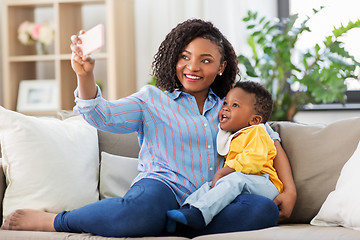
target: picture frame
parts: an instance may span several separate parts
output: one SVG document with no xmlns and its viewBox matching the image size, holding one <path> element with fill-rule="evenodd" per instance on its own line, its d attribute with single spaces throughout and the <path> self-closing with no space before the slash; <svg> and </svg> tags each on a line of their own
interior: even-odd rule
<svg viewBox="0 0 360 240">
<path fill-rule="evenodd" d="M 59 104 L 59 89 L 57 83 L 55 79 L 46 79 L 42 80 L 24 80 L 20 81 L 19 86 L 18 98 L 17 103 L 17 112 L 31 112 L 50 111 L 54 111 L 58 110 Z"/>
</svg>

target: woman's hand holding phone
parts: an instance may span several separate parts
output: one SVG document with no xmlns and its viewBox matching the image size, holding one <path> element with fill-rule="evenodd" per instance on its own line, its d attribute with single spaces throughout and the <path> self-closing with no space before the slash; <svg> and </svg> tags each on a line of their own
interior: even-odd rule
<svg viewBox="0 0 360 240">
<path fill-rule="evenodd" d="M 85 75 L 93 71 L 95 60 L 91 57 L 91 53 L 101 48 L 104 44 L 104 28 L 102 24 L 100 24 L 87 31 L 81 30 L 79 35 L 73 35 L 71 38 L 72 43 L 71 46 L 72 54 L 71 61 L 72 67 L 78 76 L 81 75 Z"/>
<path fill-rule="evenodd" d="M 72 52 L 71 61 L 71 65 L 77 76 L 78 88 L 78 94 L 79 98 L 84 99 L 93 99 L 97 93 L 97 89 L 93 72 L 95 61 L 93 57 L 92 59 L 91 53 L 103 45 L 103 28 L 100 32 L 100 36 L 96 35 L 96 32 L 99 33 L 99 27 L 96 31 L 94 31 L 89 30 L 90 34 L 82 30 L 80 31 L 79 35 L 75 35 L 71 36 L 71 45 L 70 47 Z M 90 41 L 93 37 L 96 42 Z M 85 50 L 86 56 L 84 53 Z"/>
</svg>

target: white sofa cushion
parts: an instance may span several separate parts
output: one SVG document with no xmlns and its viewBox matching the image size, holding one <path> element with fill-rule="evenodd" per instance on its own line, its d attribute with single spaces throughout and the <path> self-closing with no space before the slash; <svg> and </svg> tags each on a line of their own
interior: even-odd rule
<svg viewBox="0 0 360 240">
<path fill-rule="evenodd" d="M 117 196 L 123 197 L 129 189 L 134 179 L 138 173 L 137 167 L 138 163 L 138 159 L 129 157 L 115 155 L 104 152 L 101 152 L 100 182 L 99 186 L 100 198 L 119 197 Z"/>
<path fill-rule="evenodd" d="M 3 201 L 3 216 L 5 217 L 16 209 L 25 208 L 36 209 L 56 213 L 66 210 L 70 210 L 97 201 L 99 197 L 98 188 L 99 160 L 97 131 L 83 120 L 80 116 L 70 118 L 63 121 L 53 118 L 27 116 L 16 112 L 10 111 L 0 107 L 0 132 L 2 156 L 2 165 L 6 178 L 7 187 Z"/>
</svg>

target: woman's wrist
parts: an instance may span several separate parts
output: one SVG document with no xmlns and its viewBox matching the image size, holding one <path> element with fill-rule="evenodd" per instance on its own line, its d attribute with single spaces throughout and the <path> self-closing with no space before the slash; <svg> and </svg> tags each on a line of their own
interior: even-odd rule
<svg viewBox="0 0 360 240">
<path fill-rule="evenodd" d="M 95 82 L 93 73 L 85 75 L 77 75 L 78 85 L 79 94 L 79 98 L 86 100 L 95 98 L 97 94 L 97 87 Z"/>
</svg>

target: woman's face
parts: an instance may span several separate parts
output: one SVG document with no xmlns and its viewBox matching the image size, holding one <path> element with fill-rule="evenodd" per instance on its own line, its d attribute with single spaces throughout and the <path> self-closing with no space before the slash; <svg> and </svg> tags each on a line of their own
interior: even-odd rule
<svg viewBox="0 0 360 240">
<path fill-rule="evenodd" d="M 206 96 L 212 83 L 213 83 L 217 75 L 223 72 L 226 65 L 225 61 L 221 63 L 222 56 L 220 52 L 219 46 L 207 39 L 202 38 L 198 37 L 191 41 L 184 49 L 184 50 L 179 57 L 176 67 L 176 73 L 178 78 L 182 85 L 182 89 L 181 90 L 194 96 L 199 96 L 200 94 Z"/>
</svg>

